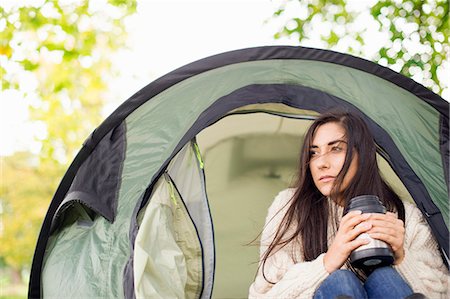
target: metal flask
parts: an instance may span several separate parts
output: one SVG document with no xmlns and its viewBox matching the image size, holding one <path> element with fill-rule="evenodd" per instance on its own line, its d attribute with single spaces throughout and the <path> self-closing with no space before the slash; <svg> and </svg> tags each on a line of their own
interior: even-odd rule
<svg viewBox="0 0 450 299">
<path fill-rule="evenodd" d="M 384 242 L 379 240 L 373 239 L 366 233 L 363 233 L 356 238 L 366 238 L 370 240 L 370 243 L 361 246 L 352 251 L 349 258 L 350 264 L 355 268 L 361 269 L 365 271 L 371 271 L 376 268 L 391 265 L 394 261 L 394 255 L 390 246 Z M 362 211 L 362 213 L 379 213 L 386 214 L 386 209 L 382 203 L 376 195 L 362 195 L 353 198 L 350 200 L 344 210 L 344 215 L 351 211 L 358 210 Z"/>
</svg>

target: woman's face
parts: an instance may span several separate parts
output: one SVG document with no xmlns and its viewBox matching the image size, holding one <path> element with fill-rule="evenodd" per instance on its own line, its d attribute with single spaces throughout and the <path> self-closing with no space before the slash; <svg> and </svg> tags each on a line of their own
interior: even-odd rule
<svg viewBox="0 0 450 299">
<path fill-rule="evenodd" d="M 309 165 L 313 180 L 319 191 L 325 196 L 329 196 L 333 187 L 335 181 L 344 164 L 347 148 L 347 138 L 345 137 L 346 133 L 343 127 L 337 123 L 332 122 L 321 125 L 317 128 L 312 140 L 312 144 L 310 148 L 310 155 L 311 157 Z M 356 173 L 358 164 L 357 157 L 357 153 L 354 153 L 351 163 L 347 172 L 344 177 L 343 183 L 340 190 L 341 191 L 345 190 Z"/>
</svg>

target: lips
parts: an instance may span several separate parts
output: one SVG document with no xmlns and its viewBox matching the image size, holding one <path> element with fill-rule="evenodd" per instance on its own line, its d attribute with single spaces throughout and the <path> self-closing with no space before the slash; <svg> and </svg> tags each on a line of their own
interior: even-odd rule
<svg viewBox="0 0 450 299">
<path fill-rule="evenodd" d="M 319 179 L 320 182 L 329 182 L 334 180 L 335 178 L 334 176 L 330 176 L 326 175 L 327 176 L 321 176 Z"/>
</svg>

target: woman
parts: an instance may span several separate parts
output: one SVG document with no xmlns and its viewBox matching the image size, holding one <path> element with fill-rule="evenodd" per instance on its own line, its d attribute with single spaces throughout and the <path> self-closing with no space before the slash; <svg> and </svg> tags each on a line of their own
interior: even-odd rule
<svg viewBox="0 0 450 299">
<path fill-rule="evenodd" d="M 446 297 L 448 273 L 439 253 L 438 246 L 420 212 L 414 205 L 402 202 L 396 194 L 384 181 L 380 175 L 376 159 L 376 145 L 370 132 L 363 120 L 354 114 L 346 112 L 331 112 L 322 115 L 313 123 L 306 134 L 301 152 L 298 177 L 295 187 L 280 192 L 269 209 L 265 227 L 261 236 L 260 264 L 256 278 L 249 291 L 249 298 L 332 298 L 342 295 L 358 298 L 403 298 L 417 292 L 433 298 Z M 393 267 L 381 267 L 366 277 L 348 265 L 347 259 L 353 250 L 369 242 L 366 238 L 355 238 L 365 232 L 371 237 L 384 241 L 392 247 L 395 258 Z M 377 195 L 389 211 L 385 214 L 362 214 L 358 211 L 351 212 L 342 217 L 344 207 L 349 199 L 362 194 Z"/>
</svg>

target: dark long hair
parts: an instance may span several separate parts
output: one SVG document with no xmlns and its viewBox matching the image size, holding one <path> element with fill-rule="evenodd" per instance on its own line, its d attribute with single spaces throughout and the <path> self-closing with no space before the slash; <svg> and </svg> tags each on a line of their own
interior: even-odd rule
<svg viewBox="0 0 450 299">
<path fill-rule="evenodd" d="M 297 178 L 294 184 L 295 192 L 288 204 L 289 206 L 277 230 L 273 240 L 262 258 L 262 270 L 264 278 L 264 267 L 266 259 L 291 242 L 297 242 L 301 241 L 304 261 L 310 261 L 315 259 L 321 254 L 328 251 L 327 241 L 328 237 L 329 204 L 328 200 L 315 186 L 309 167 L 310 159 L 310 149 L 314 135 L 318 128 L 327 123 L 337 123 L 345 130 L 348 144 L 344 164 L 336 179 L 330 194 L 331 199 L 343 199 L 344 206 L 349 199 L 359 195 L 370 194 L 377 195 L 383 203 L 388 211 L 397 212 L 400 219 L 405 220 L 404 205 L 398 196 L 382 178 L 378 166 L 376 158 L 376 146 L 373 136 L 362 118 L 353 113 L 344 111 L 335 111 L 323 114 L 313 122 L 305 136 L 300 155 Z M 341 187 L 355 152 L 358 160 L 356 173 L 343 191 Z M 295 252 L 291 252 L 293 260 L 297 262 Z"/>
</svg>

